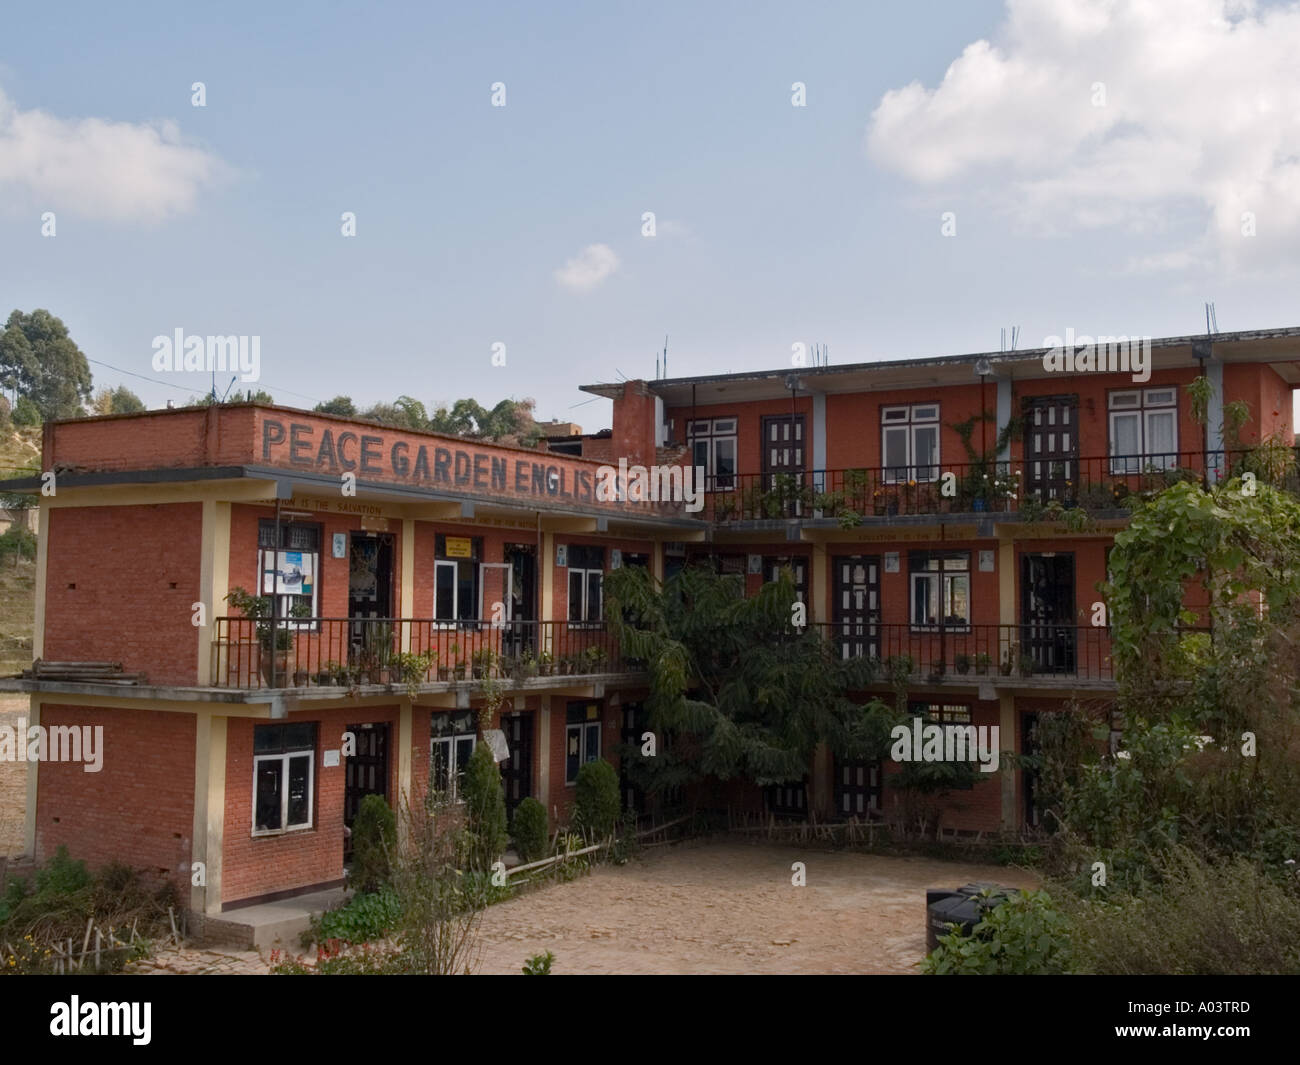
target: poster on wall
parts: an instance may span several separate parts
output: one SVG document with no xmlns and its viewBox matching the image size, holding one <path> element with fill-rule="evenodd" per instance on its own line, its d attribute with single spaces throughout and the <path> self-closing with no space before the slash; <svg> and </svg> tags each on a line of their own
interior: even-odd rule
<svg viewBox="0 0 1300 1065">
<path fill-rule="evenodd" d="M 263 551 L 263 571 L 262 594 L 298 595 L 311 596 L 314 582 L 314 553 L 295 551 L 284 551 L 273 553 Z"/>
</svg>

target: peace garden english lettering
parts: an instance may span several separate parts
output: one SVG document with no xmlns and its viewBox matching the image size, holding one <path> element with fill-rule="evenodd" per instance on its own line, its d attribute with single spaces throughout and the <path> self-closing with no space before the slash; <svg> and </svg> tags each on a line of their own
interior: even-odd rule
<svg viewBox="0 0 1300 1065">
<path fill-rule="evenodd" d="M 538 496 L 563 497 L 596 503 L 595 472 L 505 456 L 497 456 L 446 446 L 413 445 L 401 439 L 389 445 L 384 435 L 344 431 L 336 433 L 328 426 L 317 435 L 317 426 L 305 423 L 284 423 L 274 419 L 263 419 L 262 460 L 274 463 L 287 455 L 290 465 L 331 473 L 356 472 L 359 476 L 387 474 L 400 480 Z"/>
</svg>

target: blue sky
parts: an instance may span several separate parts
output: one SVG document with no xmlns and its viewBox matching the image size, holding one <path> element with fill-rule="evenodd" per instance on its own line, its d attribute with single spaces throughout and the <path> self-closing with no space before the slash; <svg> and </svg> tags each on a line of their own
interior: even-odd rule
<svg viewBox="0 0 1300 1065">
<path fill-rule="evenodd" d="M 577 393 L 578 383 L 650 375 L 666 333 L 673 375 L 788 365 L 793 342 L 828 343 L 832 363 L 997 349 L 1000 326 L 1020 325 L 1023 347 L 1063 333 L 1169 335 L 1200 331 L 1211 299 L 1223 331 L 1300 324 L 1300 74 L 1300 6 L 1196 0 L 910 3 L 241 4 L 23 5 L 8 12 L 0 69 L 0 295 L 4 311 L 44 307 L 63 318 L 87 356 L 167 385 L 92 364 L 97 385 L 127 384 L 153 406 L 207 387 L 206 376 L 155 374 L 151 338 L 174 332 L 261 336 L 261 387 L 294 406 L 346 392 L 358 400 L 536 397 L 539 416 L 576 420 L 590 431 L 609 425 L 609 403 Z M 55 211 L 58 235 L 42 237 L 42 212 Z M 356 213 L 357 236 L 340 235 L 342 212 Z M 791 106 L 793 82 L 806 83 L 807 107 Z M 193 82 L 205 82 L 206 107 L 190 106 Z M 657 235 L 641 236 L 644 211 L 656 212 Z M 491 106 L 492 83 L 506 84 L 506 107 Z M 491 366 L 493 343 L 506 344 L 506 368 Z M 956 235 L 941 234 L 943 212 L 956 214 Z M 563 275 L 565 264 L 591 259 L 593 269 Z"/>
</svg>

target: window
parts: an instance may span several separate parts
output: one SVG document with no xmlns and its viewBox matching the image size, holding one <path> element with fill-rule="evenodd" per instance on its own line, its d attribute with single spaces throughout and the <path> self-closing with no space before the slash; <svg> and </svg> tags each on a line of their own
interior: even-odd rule
<svg viewBox="0 0 1300 1065">
<path fill-rule="evenodd" d="M 970 624 L 970 552 L 935 553 L 925 552 L 913 552 L 908 556 L 911 586 L 911 625 L 912 629 L 946 628 L 967 629 Z"/>
<path fill-rule="evenodd" d="M 909 707 L 909 714 L 922 717 L 926 723 L 945 724 L 970 724 L 972 720 L 970 706 L 965 704 L 938 704 L 919 702 L 910 702 Z"/>
<path fill-rule="evenodd" d="M 883 481 L 887 483 L 900 483 L 910 481 L 931 482 L 939 479 L 939 404 L 932 403 L 906 406 L 881 407 Z"/>
<path fill-rule="evenodd" d="M 260 594 L 277 596 L 277 615 L 294 628 L 314 628 L 314 622 L 305 619 L 318 617 L 321 526 L 317 524 L 280 523 L 278 551 L 276 541 L 276 522 L 271 519 L 260 519 L 258 530 L 258 571 L 261 575 Z M 294 606 L 306 611 L 302 618 L 293 619 Z"/>
<path fill-rule="evenodd" d="M 268 835 L 312 827 L 314 807 L 314 762 L 316 743 L 316 724 L 302 724 L 254 726 L 254 756 L 253 835 Z"/>
<path fill-rule="evenodd" d="M 1108 396 L 1111 475 L 1138 474 L 1149 468 L 1172 469 L 1178 465 L 1177 442 L 1177 388 L 1156 388 L 1113 392 Z"/>
<path fill-rule="evenodd" d="M 431 780 L 434 791 L 448 803 L 462 802 L 461 794 L 464 775 L 470 757 L 475 747 L 477 737 L 473 711 L 435 712 L 431 715 Z"/>
<path fill-rule="evenodd" d="M 476 620 L 477 608 L 479 561 L 482 555 L 482 537 L 463 538 L 438 534 L 435 539 L 434 586 L 434 618 L 441 622 L 452 623 Z"/>
<path fill-rule="evenodd" d="M 692 457 L 692 464 L 704 470 L 706 491 L 731 490 L 735 488 L 737 448 L 737 417 L 721 418 L 692 420 L 688 425 L 688 443 Z"/>
<path fill-rule="evenodd" d="M 571 624 L 592 624 L 601 622 L 603 605 L 602 601 L 604 558 L 604 548 L 573 545 L 569 545 L 567 551 L 568 573 L 568 619 Z"/>
<path fill-rule="evenodd" d="M 566 722 L 565 785 L 576 784 L 579 768 L 588 762 L 597 760 L 601 755 L 601 712 L 599 703 L 570 703 L 567 708 Z"/>
</svg>

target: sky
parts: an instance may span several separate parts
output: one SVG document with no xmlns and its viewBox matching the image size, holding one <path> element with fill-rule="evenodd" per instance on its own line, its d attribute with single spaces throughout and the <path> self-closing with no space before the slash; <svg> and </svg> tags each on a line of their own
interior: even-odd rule
<svg viewBox="0 0 1300 1065">
<path fill-rule="evenodd" d="M 415 3 L 70 4 L 52 1 L 9 9 L 0 55 L 0 310 L 46 308 L 64 320 L 101 386 L 127 385 L 153 407 L 209 390 L 209 374 L 155 371 L 153 338 L 175 334 L 260 337 L 260 387 L 285 404 L 305 407 L 343 392 L 362 405 L 410 394 L 429 406 L 458 399 L 535 398 L 538 418 L 575 421 L 590 432 L 609 426 L 610 403 L 578 392 L 580 384 L 652 376 L 666 336 L 670 376 L 789 367 L 794 344 L 825 344 L 832 364 L 998 350 L 1002 328 L 1019 327 L 1021 348 L 1057 334 L 1174 336 L 1203 331 L 1208 300 L 1223 331 L 1300 325 L 1300 2 L 1217 0 L 914 0 L 899 2 Z"/>
</svg>

